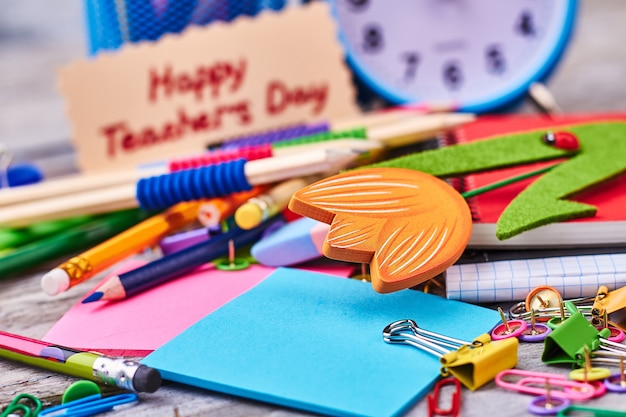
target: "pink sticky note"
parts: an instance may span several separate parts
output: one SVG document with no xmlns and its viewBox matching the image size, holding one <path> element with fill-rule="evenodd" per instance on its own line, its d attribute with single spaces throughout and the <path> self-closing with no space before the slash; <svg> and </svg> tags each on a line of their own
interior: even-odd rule
<svg viewBox="0 0 626 417">
<path fill-rule="evenodd" d="M 186 276 L 168 282 L 125 300 L 106 303 L 77 303 L 56 323 L 43 339 L 48 342 L 79 349 L 93 350 L 112 355 L 144 356 L 162 345 L 202 318 L 258 284 L 276 269 L 253 264 L 250 268 L 240 271 L 220 271 L 210 264 L 203 267 Z M 317 266 L 308 266 L 307 269 L 339 276 L 348 276 L 351 267 L 340 265 L 334 266 L 323 265 Z M 133 260 L 125 263 L 113 273 L 117 274 L 140 266 L 145 262 Z"/>
</svg>

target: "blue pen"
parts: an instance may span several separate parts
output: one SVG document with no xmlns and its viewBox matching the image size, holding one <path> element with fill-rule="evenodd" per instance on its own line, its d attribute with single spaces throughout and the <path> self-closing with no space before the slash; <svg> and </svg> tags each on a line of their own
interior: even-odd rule
<svg viewBox="0 0 626 417">
<path fill-rule="evenodd" d="M 206 263 L 228 255 L 231 240 L 235 247 L 244 247 L 250 245 L 258 240 L 266 230 L 278 221 L 284 221 L 283 217 L 279 215 L 268 220 L 257 227 L 249 230 L 240 229 L 236 227 L 205 242 L 200 243 L 169 255 L 128 272 L 110 278 L 100 286 L 89 296 L 81 302 L 86 303 L 102 300 L 121 300 L 188 273 Z"/>
</svg>

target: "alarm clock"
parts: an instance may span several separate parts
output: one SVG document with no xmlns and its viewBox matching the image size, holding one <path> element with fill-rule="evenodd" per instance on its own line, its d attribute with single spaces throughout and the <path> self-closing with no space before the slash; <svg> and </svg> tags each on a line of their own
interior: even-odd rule
<svg viewBox="0 0 626 417">
<path fill-rule="evenodd" d="M 422 103 L 452 103 L 462 111 L 481 113 L 500 108 L 521 99 L 532 83 L 545 80 L 557 64 L 571 37 L 577 9 L 577 0 L 329 0 L 339 29 L 339 37 L 345 49 L 347 60 L 359 82 L 365 85 L 382 98 L 393 104 Z"/>
</svg>

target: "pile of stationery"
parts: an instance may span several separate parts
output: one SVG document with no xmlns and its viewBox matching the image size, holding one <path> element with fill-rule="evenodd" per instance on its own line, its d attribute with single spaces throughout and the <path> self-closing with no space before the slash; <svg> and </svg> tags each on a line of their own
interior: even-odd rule
<svg viewBox="0 0 626 417">
<path fill-rule="evenodd" d="M 41 290 L 53 298 L 93 283 L 40 340 L 0 331 L 0 358 L 112 386 L 124 393 L 108 396 L 89 386 L 63 397 L 63 404 L 45 409 L 33 395 L 19 394 L 1 416 L 32 407 L 37 415 L 90 415 L 140 400 L 147 401 L 167 381 L 325 415 L 385 417 L 404 414 L 424 397 L 431 415 L 460 415 L 462 396 L 486 387 L 532 395 L 527 411 L 538 415 L 590 410 L 576 403 L 626 391 L 624 297 L 626 289 L 626 215 L 619 202 L 626 188 L 626 115 L 478 116 L 451 105 L 444 108 L 399 106 L 360 113 L 344 93 L 350 89 L 337 59 L 328 65 L 332 80 L 327 84 L 307 83 L 315 74 L 285 71 L 277 80 L 256 69 L 274 58 L 260 58 L 251 50 L 239 56 L 184 68 L 185 59 L 154 63 L 155 50 L 144 46 L 104 59 L 69 66 L 62 77 L 76 130 L 81 172 L 61 178 L 30 179 L 18 184 L 6 167 L 7 186 L 0 190 L 0 274 L 8 277 L 41 272 Z M 127 104 L 109 100 L 91 115 L 82 114 L 83 83 L 119 60 L 128 79 L 112 82 L 111 91 L 129 90 Z M 267 27 L 284 24 L 267 16 L 256 27 L 253 20 L 240 21 L 227 36 L 250 39 L 249 33 L 279 36 Z M 541 362 L 559 372 L 527 372 L 518 351 L 529 343 L 542 347 Z M 164 48 L 181 53 L 180 42 L 199 42 L 205 35 L 199 31 L 163 40 Z M 134 80 L 142 79 L 141 112 L 127 115 L 124 106 L 133 106 Z M 450 384 L 455 390 L 448 410 L 439 405 L 439 396 Z M 80 142 L 91 134 L 107 152 L 98 152 Z M 293 13 L 290 25 L 304 24 L 306 13 Z M 332 39 L 332 27 L 321 26 L 318 37 Z M 261 101 L 266 98 L 262 117 L 250 103 Z M 488 303 L 516 303 L 509 310 Z M 264 96 L 249 85 L 265 85 Z"/>
</svg>

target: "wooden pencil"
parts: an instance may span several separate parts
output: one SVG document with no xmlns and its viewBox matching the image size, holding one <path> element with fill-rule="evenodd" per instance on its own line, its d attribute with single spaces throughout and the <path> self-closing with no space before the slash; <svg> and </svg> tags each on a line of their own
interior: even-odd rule
<svg viewBox="0 0 626 417">
<path fill-rule="evenodd" d="M 59 196 L 40 201 L 36 200 L 8 206 L 0 210 L 0 226 L 9 226 L 16 227 L 25 226 L 37 221 L 58 219 L 83 214 L 95 214 L 124 209 L 138 207 L 139 203 L 136 197 L 137 184 L 132 183 Z M 356 159 L 359 154 L 353 151 L 344 149 L 330 150 L 323 150 L 262 159 L 248 162 L 244 164 L 244 175 L 250 186 L 268 184 L 294 177 L 304 176 L 318 173 L 338 171 Z M 206 195 L 201 198 L 212 198 L 220 195 Z"/>
<path fill-rule="evenodd" d="M 234 228 L 207 241 L 194 245 L 158 259 L 143 266 L 117 276 L 112 276 L 101 284 L 91 295 L 84 299 L 83 303 L 102 301 L 114 301 L 124 299 L 186 274 L 206 263 L 227 255 L 229 251 L 229 242 L 233 242 L 236 247 L 245 247 L 257 241 L 268 228 L 283 218 L 275 217 L 250 230 Z"/>
<path fill-rule="evenodd" d="M 89 279 L 110 266 L 155 244 L 166 235 L 192 223 L 196 220 L 201 201 L 179 203 L 163 213 L 157 214 L 147 219 L 93 247 L 71 258 L 57 266 L 42 276 L 41 282 L 42 290 L 51 295 L 55 295 Z"/>
<path fill-rule="evenodd" d="M 280 156 L 332 148 L 348 148 L 365 151 L 379 149 L 383 147 L 395 147 L 430 138 L 440 132 L 474 120 L 475 116 L 471 114 L 453 113 L 439 113 L 422 115 L 404 110 L 382 112 L 334 124 L 333 129 L 362 126 L 367 127 L 367 140 L 346 138 L 325 142 L 300 144 L 292 147 L 283 147 L 273 150 L 273 156 Z M 6 207 L 65 195 L 81 193 L 92 190 L 132 184 L 141 178 L 168 173 L 168 164 L 164 162 L 156 162 L 137 169 L 128 169 L 103 173 L 84 174 L 49 180 L 40 183 L 22 187 L 0 189 L 0 207 Z M 113 209 L 129 208 L 129 205 L 113 206 Z"/>
</svg>

